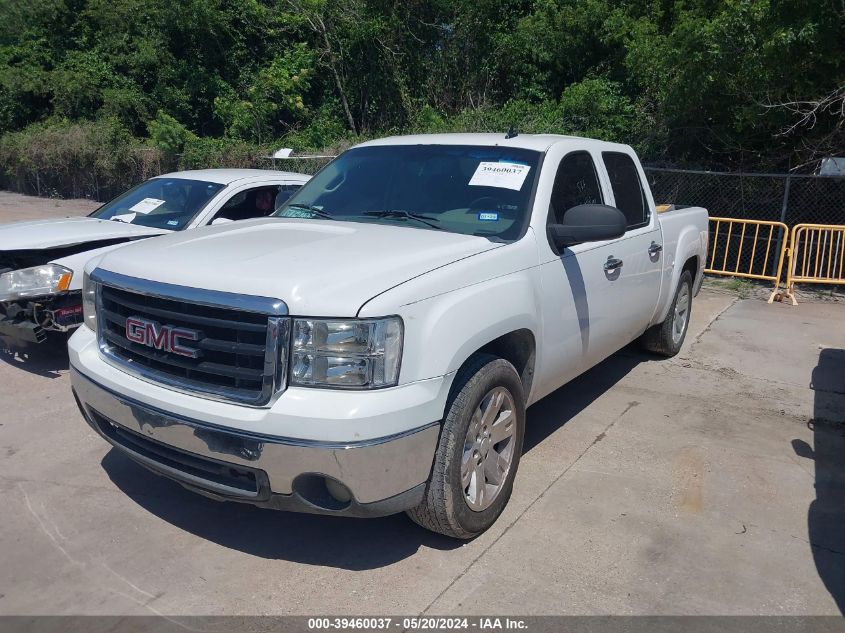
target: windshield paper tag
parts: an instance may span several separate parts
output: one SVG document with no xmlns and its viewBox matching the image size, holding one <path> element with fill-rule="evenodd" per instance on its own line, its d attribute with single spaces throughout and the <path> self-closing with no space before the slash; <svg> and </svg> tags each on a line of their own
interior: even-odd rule
<svg viewBox="0 0 845 633">
<path fill-rule="evenodd" d="M 148 214 L 166 202 L 163 200 L 152 198 L 145 198 L 127 210 L 143 214 Z"/>
<path fill-rule="evenodd" d="M 132 223 L 136 217 L 137 213 L 129 213 L 125 214 L 121 214 L 115 215 L 110 218 L 111 220 L 120 221 L 126 223 Z"/>
<path fill-rule="evenodd" d="M 498 221 L 499 217 L 498 212 L 479 212 L 477 217 L 479 221 Z"/>
<path fill-rule="evenodd" d="M 481 186 L 503 188 L 515 190 L 520 190 L 525 180 L 531 166 L 514 163 L 500 162 L 481 162 L 472 177 L 468 184 L 471 186 Z"/>
</svg>

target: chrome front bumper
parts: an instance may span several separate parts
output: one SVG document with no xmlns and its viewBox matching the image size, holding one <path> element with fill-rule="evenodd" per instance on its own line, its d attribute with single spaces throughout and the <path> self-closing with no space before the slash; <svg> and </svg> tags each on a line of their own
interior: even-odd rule
<svg viewBox="0 0 845 633">
<path fill-rule="evenodd" d="M 187 488 L 216 499 L 244 502 L 286 510 L 354 516 L 378 516 L 396 513 L 417 505 L 422 498 L 429 475 L 439 434 L 439 422 L 389 437 L 352 443 L 332 443 L 266 436 L 232 430 L 175 415 L 153 408 L 103 387 L 71 367 L 73 390 L 83 416 L 93 429 L 118 449 L 150 470 L 175 480 Z M 330 494 L 325 485 L 326 478 L 340 483 L 350 492 L 351 500 L 338 499 Z"/>
</svg>

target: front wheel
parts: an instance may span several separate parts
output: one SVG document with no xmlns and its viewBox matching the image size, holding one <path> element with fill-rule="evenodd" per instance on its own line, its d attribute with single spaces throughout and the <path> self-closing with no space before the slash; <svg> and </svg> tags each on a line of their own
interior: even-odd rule
<svg viewBox="0 0 845 633">
<path fill-rule="evenodd" d="M 465 539 L 473 538 L 490 527 L 502 512 L 510 497 L 522 450 L 525 421 L 524 396 L 520 377 L 511 363 L 491 355 L 479 354 L 473 358 L 458 372 L 447 409 L 431 475 L 422 504 L 407 512 L 411 519 L 427 529 L 456 538 Z"/>
<path fill-rule="evenodd" d="M 642 346 L 649 351 L 667 357 L 675 356 L 679 352 L 687 334 L 692 304 L 692 277 L 689 271 L 685 270 L 681 274 L 673 301 L 666 319 L 661 323 L 652 327 L 643 334 L 641 341 Z"/>
</svg>

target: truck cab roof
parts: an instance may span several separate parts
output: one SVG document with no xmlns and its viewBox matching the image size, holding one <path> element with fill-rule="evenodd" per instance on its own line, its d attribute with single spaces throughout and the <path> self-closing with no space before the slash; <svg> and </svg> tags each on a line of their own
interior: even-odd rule
<svg viewBox="0 0 845 633">
<path fill-rule="evenodd" d="M 442 134 L 427 134 L 396 136 L 387 137 L 370 141 L 357 145 L 357 147 L 400 145 L 453 145 L 510 147 L 544 152 L 557 143 L 570 141 L 580 149 L 610 150 L 631 149 L 628 145 L 581 137 L 553 134 L 518 134 L 508 139 L 504 133 L 444 133 Z"/>
</svg>

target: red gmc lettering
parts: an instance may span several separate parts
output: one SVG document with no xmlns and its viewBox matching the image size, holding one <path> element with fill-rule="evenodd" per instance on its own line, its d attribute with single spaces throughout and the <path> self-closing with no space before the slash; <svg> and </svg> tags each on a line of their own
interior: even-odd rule
<svg viewBox="0 0 845 633">
<path fill-rule="evenodd" d="M 200 350 L 183 345 L 183 341 L 198 341 L 201 337 L 201 333 L 190 329 L 165 325 L 138 317 L 127 317 L 125 324 L 125 336 L 129 341 L 156 349 L 196 359 L 201 354 Z"/>
<path fill-rule="evenodd" d="M 171 352 L 177 354 L 193 358 L 197 358 L 200 354 L 200 350 L 182 345 L 179 341 L 181 339 L 192 341 L 197 341 L 200 337 L 200 333 L 196 331 L 183 328 L 172 328 L 170 331 L 170 340 L 169 344 Z"/>
<path fill-rule="evenodd" d="M 134 317 L 127 318 L 125 323 L 126 337 L 129 341 L 146 345 L 146 330 L 147 322 L 146 322 Z"/>
</svg>

